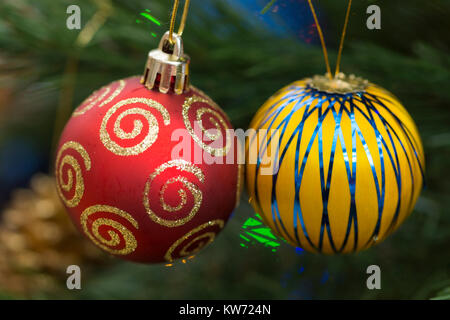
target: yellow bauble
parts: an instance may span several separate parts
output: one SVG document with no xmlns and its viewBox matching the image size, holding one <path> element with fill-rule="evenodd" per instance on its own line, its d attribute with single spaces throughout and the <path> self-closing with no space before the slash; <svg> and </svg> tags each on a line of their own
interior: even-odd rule
<svg viewBox="0 0 450 320">
<path fill-rule="evenodd" d="M 295 82 L 279 91 L 265 103 L 255 116 L 250 127 L 255 130 L 247 142 L 246 182 L 251 204 L 273 232 L 295 246 L 299 246 L 309 251 L 329 254 L 354 252 L 366 249 L 381 241 L 398 228 L 413 209 L 423 185 L 424 154 L 420 136 L 412 118 L 398 100 L 389 92 L 360 78 L 341 74 L 333 80 L 320 76 Z"/>
</svg>

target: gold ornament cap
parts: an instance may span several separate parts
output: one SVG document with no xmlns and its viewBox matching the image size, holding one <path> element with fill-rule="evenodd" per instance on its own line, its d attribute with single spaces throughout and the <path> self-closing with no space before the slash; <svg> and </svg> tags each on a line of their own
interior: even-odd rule
<svg viewBox="0 0 450 320">
<path fill-rule="evenodd" d="M 317 75 L 312 78 L 308 80 L 308 84 L 313 88 L 317 90 L 332 94 L 344 94 L 361 92 L 365 90 L 369 84 L 369 81 L 360 77 L 358 77 L 352 74 L 347 76 L 343 73 L 338 73 L 334 78 L 330 79 L 327 75 L 321 76 L 322 75 Z"/>
<path fill-rule="evenodd" d="M 141 83 L 147 88 L 151 90 L 158 90 L 163 93 L 169 93 L 172 89 L 175 94 L 180 95 L 189 89 L 189 71 L 190 57 L 184 54 L 183 43 L 181 36 L 175 33 L 172 34 L 173 43 L 170 42 L 169 35 L 169 31 L 167 31 L 162 38 L 157 49 L 150 51 L 148 57 L 145 68 L 143 77 L 141 79 Z"/>
</svg>

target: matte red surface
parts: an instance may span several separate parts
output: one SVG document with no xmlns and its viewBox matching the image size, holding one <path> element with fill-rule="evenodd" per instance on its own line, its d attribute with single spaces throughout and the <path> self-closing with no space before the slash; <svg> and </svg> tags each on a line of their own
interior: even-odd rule
<svg viewBox="0 0 450 320">
<path fill-rule="evenodd" d="M 179 189 L 185 189 L 187 196 L 187 204 L 179 212 L 166 212 L 160 204 L 160 190 L 168 179 L 181 175 L 194 184 L 202 191 L 203 197 L 200 209 L 192 219 L 182 226 L 174 227 L 166 227 L 151 220 L 144 207 L 143 202 L 144 189 L 150 175 L 162 164 L 171 160 L 172 148 L 180 142 L 171 140 L 172 131 L 185 127 L 182 116 L 182 106 L 186 98 L 195 94 L 205 97 L 194 88 L 183 95 L 164 94 L 146 89 L 139 81 L 139 77 L 125 79 L 126 84 L 122 92 L 109 103 L 101 107 L 99 105 L 111 95 L 109 94 L 86 112 L 69 120 L 60 139 L 59 148 L 67 141 L 75 141 L 81 144 L 89 155 L 92 165 L 88 172 L 79 153 L 72 149 L 67 149 L 62 155 L 69 154 L 77 160 L 81 168 L 85 188 L 81 201 L 76 207 L 67 209 L 75 225 L 84 233 L 80 221 L 80 216 L 85 209 L 94 205 L 106 205 L 115 207 L 128 213 L 140 224 L 137 230 L 126 220 L 110 213 L 98 212 L 88 222 L 89 229 L 94 220 L 100 218 L 109 218 L 119 222 L 126 228 L 132 232 L 137 241 L 137 249 L 128 255 L 117 255 L 123 259 L 141 262 L 162 262 L 167 251 L 172 244 L 198 226 L 216 219 L 227 221 L 235 206 L 238 177 L 238 164 L 196 164 L 206 176 L 203 184 L 193 174 L 172 168 L 167 169 L 153 181 L 149 196 L 151 209 L 162 218 L 175 220 L 186 216 L 191 209 L 194 201 L 192 194 L 178 181 L 168 187 L 164 197 L 166 203 L 175 207 L 180 203 Z M 101 123 L 107 111 L 119 101 L 133 97 L 150 98 L 162 104 L 170 113 L 170 124 L 165 126 L 160 112 L 141 103 L 121 107 L 108 121 L 107 130 L 114 141 L 125 148 L 140 143 L 148 132 L 148 122 L 141 115 L 129 115 L 124 117 L 120 123 L 121 128 L 126 132 L 131 132 L 134 126 L 134 120 L 139 119 L 144 124 L 141 134 L 130 140 L 120 140 L 114 133 L 114 123 L 118 115 L 128 109 L 137 107 L 150 111 L 157 119 L 159 131 L 156 141 L 145 151 L 139 155 L 119 156 L 108 150 L 101 141 L 99 135 Z M 230 129 L 232 127 L 223 111 L 205 103 L 194 103 L 189 111 L 189 118 L 193 127 L 196 116 L 196 110 L 203 107 L 212 108 L 221 114 Z M 207 232 L 219 233 L 220 229 L 216 226 L 211 226 L 196 233 L 186 240 L 174 251 L 173 256 L 179 258 L 179 250 L 193 239 Z M 109 226 L 100 226 L 99 231 L 103 239 L 110 240 L 108 232 L 113 229 Z M 67 172 L 72 170 L 75 181 L 75 171 L 67 164 L 62 167 L 62 180 L 67 183 Z M 206 114 L 202 119 L 204 126 L 208 129 L 214 127 L 210 120 L 210 115 Z M 206 244 L 204 239 L 192 244 L 187 251 L 191 251 Z M 62 191 L 64 196 L 69 199 L 74 196 L 74 188 L 67 192 Z M 204 152 L 191 138 L 192 150 Z M 123 237 L 119 234 L 121 243 L 111 249 L 121 249 L 123 245 Z M 112 92 L 119 86 L 117 81 L 109 85 Z M 100 96 L 105 87 L 92 95 Z M 84 108 L 89 102 L 85 102 L 77 110 Z M 192 157 L 187 161 L 194 162 L 193 152 Z M 233 143 L 232 150 L 237 147 Z"/>
</svg>

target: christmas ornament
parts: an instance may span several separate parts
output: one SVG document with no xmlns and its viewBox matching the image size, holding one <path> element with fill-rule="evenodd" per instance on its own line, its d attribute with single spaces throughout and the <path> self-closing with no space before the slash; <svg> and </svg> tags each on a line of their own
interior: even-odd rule
<svg viewBox="0 0 450 320">
<path fill-rule="evenodd" d="M 128 260 L 140 262 L 170 262 L 181 257 L 194 255 L 202 248 L 213 241 L 215 237 L 224 227 L 240 196 L 240 172 L 237 162 L 237 148 L 230 131 L 231 125 L 226 115 L 209 97 L 189 84 L 189 57 L 184 54 L 181 35 L 186 17 L 184 13 L 179 33 L 172 32 L 178 4 L 176 0 L 170 31 L 163 36 L 158 49 L 150 52 L 143 77 L 133 77 L 113 82 L 94 93 L 74 112 L 61 137 L 56 158 L 56 175 L 58 192 L 76 226 L 99 247 L 108 252 Z M 174 152 L 180 145 L 181 136 L 182 152 Z M 233 161 L 224 161 L 231 153 Z M 185 14 L 189 4 L 186 0 Z M 195 157 L 201 154 L 200 161 Z M 205 161 L 207 156 L 212 162 Z"/>
<path fill-rule="evenodd" d="M 269 99 L 256 114 L 250 127 L 256 130 L 247 143 L 246 182 L 252 205 L 272 231 L 292 244 L 313 252 L 320 252 L 329 254 L 354 252 L 365 249 L 384 239 L 399 227 L 412 210 L 422 188 L 424 160 L 423 148 L 418 131 L 411 117 L 396 97 L 384 89 L 361 78 L 338 73 L 338 66 L 335 75 L 317 76 L 298 81 L 282 89 Z M 320 26 L 316 24 L 321 35 Z"/>
</svg>

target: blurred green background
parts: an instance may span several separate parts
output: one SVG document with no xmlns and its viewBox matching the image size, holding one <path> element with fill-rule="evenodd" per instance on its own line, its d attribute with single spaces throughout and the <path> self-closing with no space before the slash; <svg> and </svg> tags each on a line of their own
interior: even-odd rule
<svg viewBox="0 0 450 320">
<path fill-rule="evenodd" d="M 383 1 L 354 1 L 341 68 L 343 72 L 354 73 L 386 88 L 400 98 L 417 123 L 425 146 L 427 184 L 412 215 L 392 237 L 376 247 L 357 255 L 325 256 L 306 253 L 282 243 L 275 251 L 257 242 L 241 247 L 244 222 L 254 215 L 245 195 L 225 230 L 212 245 L 192 260 L 172 266 L 131 264 L 109 257 L 90 247 L 68 222 L 53 192 L 52 179 L 35 173 L 48 173 L 51 167 L 52 144 L 69 113 L 94 90 L 114 80 L 142 72 L 148 51 L 157 46 L 160 37 L 167 30 L 172 0 L 144 0 L 112 1 L 112 10 L 108 10 L 106 1 L 2 0 L 0 4 L 0 213 L 0 298 L 106 299 L 111 298 L 138 299 L 424 299 L 450 297 L 450 165 L 450 57 L 449 53 L 450 1 L 439 0 Z M 322 54 L 305 0 L 277 0 L 265 14 L 260 13 L 270 0 L 193 0 L 184 40 L 185 50 L 192 58 L 192 82 L 211 96 L 228 113 L 235 127 L 246 128 L 255 112 L 270 95 L 292 81 L 325 72 Z M 315 0 L 326 39 L 333 68 L 347 3 L 343 0 Z M 72 4 L 80 5 L 82 29 L 99 9 L 105 20 L 85 47 L 76 46 L 79 31 L 66 29 L 66 8 Z M 82 269 L 82 291 L 67 291 L 65 266 L 78 263 Z M 382 30 L 366 29 L 366 8 L 371 4 L 379 5 L 382 12 Z M 371 264 L 380 265 L 382 273 L 382 290 L 368 290 L 366 268 Z M 163 23 L 160 28 L 139 15 L 146 8 Z"/>
</svg>

